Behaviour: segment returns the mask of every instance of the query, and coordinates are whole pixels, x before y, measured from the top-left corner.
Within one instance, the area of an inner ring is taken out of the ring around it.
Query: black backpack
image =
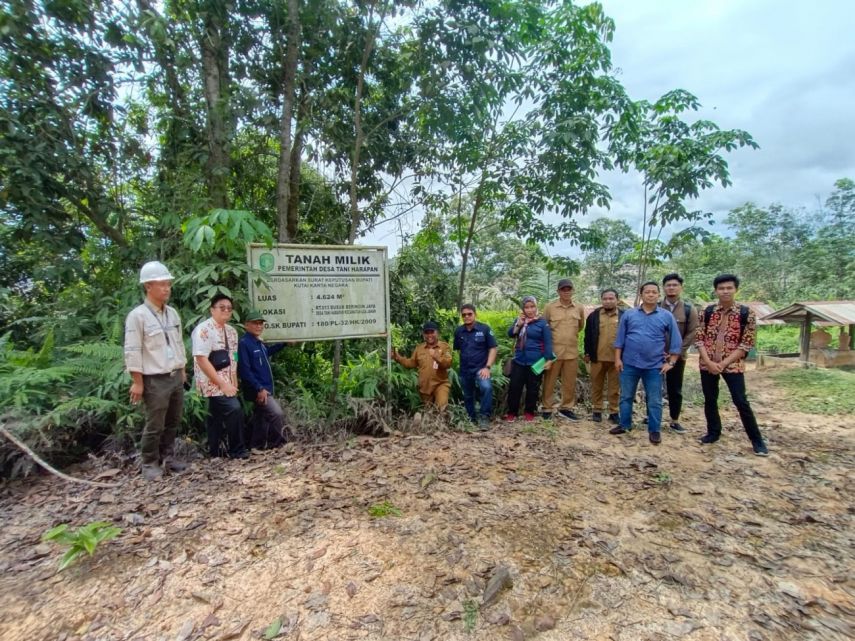
[[[750,308],[744,305],[739,305],[739,316],[740,330],[739,339],[741,343],[748,321]],[[715,305],[710,305],[704,309],[704,327],[707,328],[715,307]]]

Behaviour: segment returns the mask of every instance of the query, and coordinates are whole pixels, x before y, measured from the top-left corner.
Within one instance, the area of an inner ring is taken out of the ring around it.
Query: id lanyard
[[[167,345],[166,348],[166,353],[167,359],[172,360],[174,357],[174,352],[172,348],[168,332],[168,326],[163,323],[155,312],[150,307],[146,306],[147,308],[161,327],[163,331]],[[168,308],[164,306],[164,315],[168,324]]]

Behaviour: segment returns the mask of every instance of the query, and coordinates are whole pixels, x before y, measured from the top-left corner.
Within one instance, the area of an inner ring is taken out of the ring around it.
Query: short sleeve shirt
[[[460,369],[462,373],[468,374],[480,370],[486,366],[490,349],[497,347],[497,343],[491,328],[487,325],[476,321],[470,331],[463,325],[459,326],[455,331],[453,347],[460,352]]]
[[[219,370],[217,374],[223,382],[236,382],[237,368],[238,336],[236,330],[227,324],[220,329],[211,317],[196,326],[192,333],[192,356],[208,356],[214,350],[228,349],[231,360],[229,367]],[[216,384],[212,383],[194,360],[194,374],[197,387],[202,395],[206,397],[223,396],[223,392]]]

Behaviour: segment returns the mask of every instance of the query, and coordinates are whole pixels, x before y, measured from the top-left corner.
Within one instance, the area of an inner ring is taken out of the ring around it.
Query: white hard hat
[[[174,280],[174,278],[164,264],[158,261],[151,261],[143,265],[140,271],[140,284],[153,281],[170,280]]]

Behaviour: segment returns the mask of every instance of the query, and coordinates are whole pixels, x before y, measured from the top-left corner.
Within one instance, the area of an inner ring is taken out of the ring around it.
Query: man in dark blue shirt
[[[632,412],[634,399],[639,380],[644,384],[646,399],[649,439],[652,444],[657,445],[661,442],[660,427],[662,412],[662,375],[670,371],[681,354],[682,341],[676,321],[671,313],[658,306],[660,292],[658,283],[650,281],[643,284],[641,290],[642,305],[624,313],[621,317],[615,342],[615,368],[620,374],[619,425],[610,430],[610,434],[621,434],[632,430]]]
[[[480,397],[480,413],[477,417],[479,428],[483,431],[489,429],[492,412],[492,382],[490,369],[495,361],[497,353],[497,343],[490,326],[476,321],[476,308],[470,304],[464,304],[461,308],[462,325],[457,328],[454,335],[453,349],[460,352],[460,371],[459,376],[464,396],[464,405],[471,420],[476,421],[475,401],[477,392]]]
[[[282,343],[267,346],[261,339],[265,322],[261,312],[253,309],[244,318],[245,335],[239,340],[238,351],[238,367],[244,399],[254,402],[254,412],[250,423],[251,435],[249,442],[251,448],[262,449],[278,447],[286,442],[285,419],[283,410],[273,396],[273,377],[269,358],[284,348],[286,344]]]

